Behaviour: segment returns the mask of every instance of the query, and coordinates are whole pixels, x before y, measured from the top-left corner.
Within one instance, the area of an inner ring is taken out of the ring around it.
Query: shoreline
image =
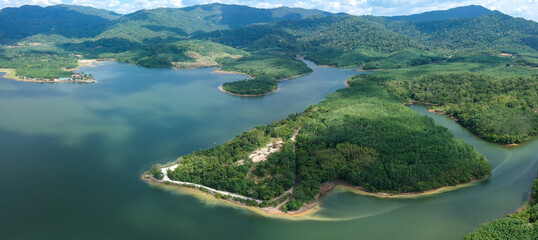
[[[445,186],[435,189],[428,190],[421,192],[415,192],[394,194],[383,192],[379,192],[375,193],[366,191],[362,186],[354,186],[342,180],[323,183],[320,187],[320,191],[316,197],[315,201],[309,203],[305,203],[302,208],[295,211],[284,212],[279,208],[280,204],[276,207],[266,207],[264,208],[251,206],[231,199],[217,198],[212,191],[203,191],[196,187],[188,184],[184,185],[178,184],[171,182],[161,181],[157,180],[145,173],[141,177],[142,180],[161,187],[172,187],[173,189],[186,190],[180,192],[188,194],[204,201],[209,201],[219,203],[226,203],[226,205],[247,209],[263,216],[272,217],[282,217],[287,219],[308,218],[321,210],[320,204],[326,196],[336,189],[340,189],[346,191],[359,195],[368,196],[379,198],[402,199],[414,198],[430,196],[453,191],[463,188],[469,187],[490,177],[488,175],[481,179],[474,179],[469,182],[451,186]]]
[[[252,79],[254,79],[255,78],[250,75],[245,73],[244,73],[232,71],[223,71],[221,67],[218,67],[214,68],[214,69],[212,73],[217,74],[232,74],[243,75],[248,77]]]
[[[376,69],[366,70],[362,69],[362,67],[358,69],[355,71],[360,72],[377,72],[381,71],[390,70],[388,69]],[[393,69],[389,69],[391,70],[393,70]]]
[[[224,90],[222,85],[221,84],[218,88],[220,91],[234,96],[243,97],[259,97],[271,94],[279,90],[279,88],[277,87],[278,88],[267,93],[254,95],[245,95],[237,94]]]
[[[0,68],[0,72],[1,72],[5,73],[3,77],[7,79],[18,81],[29,81],[24,79],[23,79],[15,75],[15,69],[9,68]]]

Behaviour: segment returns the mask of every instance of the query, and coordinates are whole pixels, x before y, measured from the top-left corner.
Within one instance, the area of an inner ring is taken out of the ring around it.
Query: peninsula
[[[268,214],[277,215],[300,215],[316,207],[323,196],[337,185],[351,186],[354,192],[382,197],[405,197],[436,193],[454,189],[461,184],[470,183],[484,179],[491,174],[491,168],[484,156],[476,152],[471,146],[456,138],[443,127],[436,126],[430,118],[421,116],[405,106],[374,80],[360,75],[350,80],[351,86],[333,93],[320,103],[310,107],[300,114],[293,114],[285,119],[266,126],[260,126],[241,134],[228,142],[211,149],[198,151],[181,157],[178,161],[161,167],[155,166],[144,175],[144,179],[158,183],[194,187],[215,196],[248,206],[260,208]]]

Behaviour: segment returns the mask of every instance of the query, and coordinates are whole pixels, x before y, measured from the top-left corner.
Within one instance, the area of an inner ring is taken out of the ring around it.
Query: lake
[[[126,64],[107,62],[80,69],[91,74],[100,82],[96,84],[68,83],[26,83],[0,78],[0,217],[0,231],[4,239],[264,239],[458,239],[484,222],[513,212],[527,199],[538,167],[538,140],[513,148],[502,147],[478,139],[449,118],[428,112],[422,106],[410,106],[419,113],[430,116],[439,124],[448,128],[458,137],[468,142],[487,157],[493,167],[493,175],[489,180],[451,192],[414,199],[380,199],[337,190],[327,196],[321,204],[322,210],[311,220],[290,220],[264,217],[246,209],[211,203],[188,194],[152,186],[139,178],[152,164],[170,162],[182,155],[222,143],[253,127],[282,119],[322,100],[328,94],[344,86],[345,80],[358,73],[350,69],[322,68],[306,62],[315,72],[293,80],[280,82],[278,92],[258,98],[241,98],[222,93],[216,88],[224,82],[244,79],[242,75],[214,74],[211,68],[190,70],[148,69]]]

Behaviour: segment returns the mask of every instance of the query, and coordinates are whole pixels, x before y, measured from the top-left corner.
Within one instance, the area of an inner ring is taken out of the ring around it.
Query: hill
[[[362,16],[331,16],[253,25],[237,29],[217,31],[205,34],[200,34],[195,37],[249,50],[264,50],[281,51],[292,55],[299,54],[322,65],[346,66],[364,66],[368,69],[381,68],[385,69],[419,65],[443,61],[452,55],[473,52],[490,55],[494,55],[502,53],[515,53],[536,52],[538,44],[538,23],[531,21],[513,17],[497,12],[473,18],[463,18],[429,22],[408,22],[388,20],[382,17]]]
[[[397,21],[409,21],[418,22],[439,21],[452,19],[457,18],[473,18],[485,15],[489,15],[494,13],[497,11],[492,11],[484,7],[476,5],[470,5],[466,6],[458,7],[446,10],[442,10],[426,12],[418,14],[399,16],[386,17],[387,19]]]
[[[5,8],[0,11],[0,44],[12,44],[26,37],[38,34],[57,34],[65,37],[74,38],[84,38],[97,36],[106,28],[112,19],[119,17],[119,15],[108,11],[88,7],[61,5],[46,7],[32,6],[26,5],[18,8]]]

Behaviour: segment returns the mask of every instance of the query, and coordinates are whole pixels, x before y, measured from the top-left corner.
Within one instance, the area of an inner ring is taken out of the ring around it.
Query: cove
[[[208,148],[221,143],[254,126],[285,118],[288,114],[302,111],[308,106],[319,102],[328,94],[344,86],[345,80],[358,73],[348,69],[321,68],[307,62],[314,71],[311,75],[279,83],[279,92],[259,98],[240,98],[220,92],[217,87],[224,82],[244,79],[241,75],[212,74],[213,68],[179,71],[168,69],[146,69],[131,65],[108,62],[92,68],[80,69],[92,74],[100,81],[96,84],[39,84],[0,79],[0,215],[0,231],[5,239],[111,239],[312,239],[458,239],[482,223],[514,211],[528,198],[531,184],[536,175],[538,157],[536,140],[515,148],[507,148],[482,141],[445,116],[427,112],[422,106],[410,106],[418,112],[431,117],[438,123],[450,129],[458,137],[470,143],[491,162],[494,172],[489,180],[450,192],[412,199],[384,199],[354,194],[341,189],[329,194],[321,203],[321,209],[312,220],[290,220],[265,217],[245,209],[216,204],[186,194],[151,186],[140,180],[140,175],[154,163],[166,163],[194,150]]]

